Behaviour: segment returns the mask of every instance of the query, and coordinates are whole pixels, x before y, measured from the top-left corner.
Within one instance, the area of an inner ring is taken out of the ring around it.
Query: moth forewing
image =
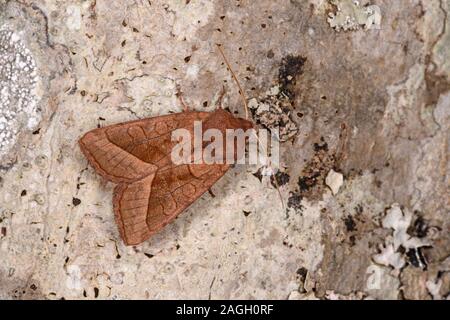
[[[253,133],[253,129],[249,129],[244,131],[245,130],[240,128],[238,129],[226,129],[226,160],[228,164],[246,164],[246,159],[245,150],[246,142],[251,139],[254,135]]]
[[[187,164],[192,163],[192,145],[191,132],[185,128],[181,128],[173,131],[171,137],[171,141],[175,143],[172,149],[171,156],[172,163],[176,165]]]
[[[225,164],[224,157],[224,152],[223,133],[218,129],[214,129],[212,128],[205,131],[203,135],[203,141],[205,146],[203,152],[203,162],[208,165],[217,164]]]

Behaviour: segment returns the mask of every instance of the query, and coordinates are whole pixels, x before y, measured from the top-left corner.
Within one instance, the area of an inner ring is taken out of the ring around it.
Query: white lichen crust
[[[330,0],[330,3],[337,7],[337,13],[329,13],[328,24],[338,32],[342,30],[347,31],[352,31],[359,30],[363,26],[365,30],[372,29],[379,29],[381,24],[381,10],[379,6],[375,5],[361,6],[360,2],[355,0]]]
[[[39,120],[39,114],[35,92],[37,81],[36,63],[29,49],[25,47],[18,34],[6,28],[0,28],[0,157],[4,155],[8,152],[15,142],[18,134],[24,127],[31,129],[36,125]]]
[[[343,175],[340,173],[333,170],[330,170],[325,180],[326,185],[329,187],[333,194],[334,195],[336,195],[343,184],[344,180]]]
[[[382,225],[384,228],[393,230],[393,235],[387,239],[385,245],[381,248],[381,252],[373,257],[375,262],[381,265],[394,267],[393,268],[399,270],[406,264],[406,261],[403,254],[399,252],[399,248],[401,247],[407,250],[410,249],[415,249],[430,245],[428,240],[410,236],[408,233],[408,229],[412,223],[413,214],[409,211],[402,210],[398,204],[394,204],[387,212],[386,215],[382,221]]]

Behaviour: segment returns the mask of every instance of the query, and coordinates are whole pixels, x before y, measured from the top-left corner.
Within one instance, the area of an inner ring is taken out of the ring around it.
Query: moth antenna
[[[249,119],[249,115],[248,108],[247,100],[245,96],[244,92],[237,77],[232,68],[227,58],[226,57],[220,44],[216,44],[230,72],[239,89],[239,92],[243,100],[245,110],[246,118],[247,119]]]

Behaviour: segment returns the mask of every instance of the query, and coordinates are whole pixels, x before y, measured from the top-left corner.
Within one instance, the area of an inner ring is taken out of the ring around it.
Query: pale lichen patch
[[[5,155],[15,143],[17,136],[23,128],[31,129],[34,128],[40,119],[36,95],[35,91],[38,79],[36,67],[36,63],[31,52],[23,43],[19,34],[12,31],[6,28],[0,28],[0,156]]]
[[[386,266],[390,266],[399,271],[406,263],[405,254],[399,249],[402,248],[408,250],[415,250],[422,247],[431,245],[427,239],[422,239],[408,235],[408,229],[412,222],[413,214],[407,210],[402,210],[398,204],[394,204],[387,212],[386,215],[382,221],[382,225],[384,228],[393,230],[392,236],[388,238],[380,253],[374,256],[374,261],[379,264]]]
[[[281,91],[279,86],[271,87],[260,100],[254,98],[249,101],[249,107],[257,123],[261,124],[265,127],[272,131],[276,129],[279,130],[279,142],[285,142],[291,140],[298,134],[299,130],[298,126],[292,119],[291,114],[293,109],[293,105],[289,98]]]
[[[339,191],[344,181],[343,176],[342,174],[333,170],[330,170],[327,176],[325,181],[327,186],[330,188],[334,196],[335,195],[339,192]]]
[[[361,6],[360,1],[354,0],[330,0],[330,3],[337,7],[337,13],[329,13],[328,24],[337,31],[343,30],[348,31],[358,30],[363,26],[366,30],[371,29],[380,29],[382,15],[380,7],[376,5]]]

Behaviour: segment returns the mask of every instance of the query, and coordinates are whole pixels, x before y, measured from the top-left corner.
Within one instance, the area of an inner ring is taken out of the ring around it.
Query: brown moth
[[[226,136],[226,129],[253,129],[253,122],[239,118],[219,107],[215,112],[202,112],[190,111],[186,108],[184,112],[117,124],[89,131],[79,141],[81,150],[98,174],[117,185],[114,190],[113,203],[116,222],[123,241],[128,245],[138,245],[160,230],[174,219],[203,194],[226,173],[230,166],[229,164],[187,164],[175,165],[171,158],[171,152],[177,142],[172,140],[172,131],[182,128],[194,132],[194,121],[201,121],[203,132],[211,128],[220,130]]]

